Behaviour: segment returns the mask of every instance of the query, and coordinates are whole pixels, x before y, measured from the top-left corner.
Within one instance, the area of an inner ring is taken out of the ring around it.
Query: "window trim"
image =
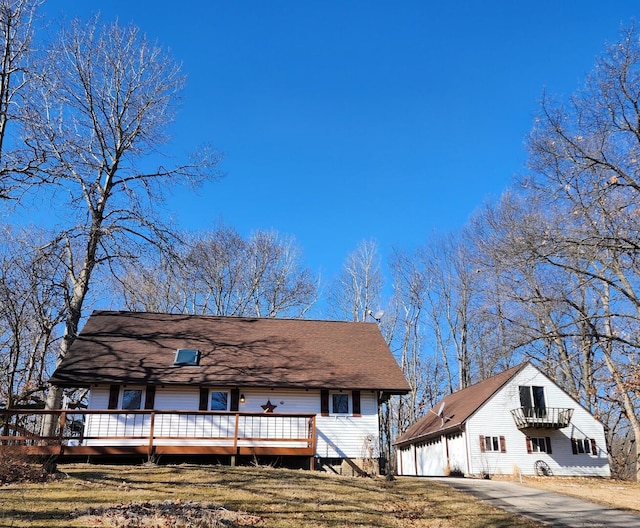
[[[598,456],[597,445],[595,438],[585,437],[581,438],[571,437],[572,451],[573,455],[583,455]]]
[[[353,405],[351,396],[349,392],[335,391],[329,392],[329,416],[351,416],[353,411]],[[346,412],[335,412],[335,403],[334,396],[341,396],[346,397],[347,404],[347,408]]]
[[[145,388],[136,386],[126,387],[128,386],[122,386],[120,392],[118,404],[118,408],[121,410],[128,411],[143,410],[145,407]],[[139,406],[135,408],[124,408],[125,396],[125,392],[136,392],[140,393],[140,399]]]
[[[174,362],[174,366],[199,366],[201,357],[201,353],[198,349],[178,348],[175,355]],[[186,356],[181,358],[181,356]]]
[[[526,436],[525,440],[526,442],[527,454],[546,454],[551,455],[552,453],[551,437],[547,436],[541,437],[538,436],[534,437]],[[540,450],[540,445],[544,446],[544,450]],[[534,444],[538,449],[539,450],[534,449]]]
[[[485,453],[506,453],[506,439],[504,435],[479,435],[480,452]],[[490,441],[489,449],[487,449],[488,446],[487,441]]]
[[[211,411],[226,412],[230,411],[231,405],[231,391],[227,390],[214,389],[210,389],[208,393],[208,398],[207,402],[208,406],[207,410]],[[226,409],[212,409],[212,397],[214,393],[226,394]]]
[[[546,387],[543,385],[519,385],[519,396],[520,406],[523,407],[528,417],[546,417],[547,400]]]

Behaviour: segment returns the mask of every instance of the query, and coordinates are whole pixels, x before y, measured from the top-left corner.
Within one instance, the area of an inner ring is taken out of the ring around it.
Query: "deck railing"
[[[574,409],[570,408],[561,408],[547,407],[543,408],[529,407],[520,407],[510,411],[517,426],[520,429],[534,428],[545,429],[558,429],[566,427],[570,424]]]
[[[316,444],[316,423],[314,414],[254,413],[195,411],[137,410],[10,410],[0,410],[0,443],[33,454],[69,454],[144,453],[201,454],[205,453],[230,454],[286,454],[314,456]]]

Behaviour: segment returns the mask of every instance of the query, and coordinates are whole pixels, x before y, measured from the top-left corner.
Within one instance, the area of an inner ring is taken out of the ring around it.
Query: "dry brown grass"
[[[427,479],[400,479],[388,482],[382,478],[374,479],[330,476],[322,473],[257,467],[239,468],[188,465],[170,466],[107,466],[78,464],[59,466],[67,477],[45,483],[7,485],[0,489],[0,526],[37,528],[93,526],[109,526],[97,523],[96,517],[74,517],[74,512],[86,513],[92,508],[158,501],[186,502],[213,505],[241,514],[229,526],[251,525],[265,527],[381,527],[385,528],[408,527],[422,528],[427,527],[532,527],[540,525],[489,506],[442,484]]]
[[[640,482],[634,482],[596,478],[564,477],[523,477],[521,483],[536,488],[559,493],[587,500],[596,503],[615,508],[640,511]],[[509,478],[515,482],[521,481]]]

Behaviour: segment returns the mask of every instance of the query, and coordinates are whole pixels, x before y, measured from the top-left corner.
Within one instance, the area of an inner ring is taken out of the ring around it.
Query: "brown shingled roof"
[[[412,425],[400,436],[395,440],[394,445],[400,446],[409,444],[419,440],[426,440],[432,437],[438,436],[449,431],[460,429],[466,420],[472,415],[492,396],[523,368],[528,363],[524,363],[451,394],[439,402],[434,408]],[[438,412],[442,406],[441,416],[438,416]]]
[[[61,386],[85,386],[95,383],[120,383],[238,385],[261,387],[375,390],[398,394],[407,393],[410,389],[399,367],[382,337],[376,324],[294,319],[250,318],[105,311],[96,311],[90,317],[51,379],[52,383]],[[178,348],[198,349],[201,354],[200,366],[174,366],[175,353]]]

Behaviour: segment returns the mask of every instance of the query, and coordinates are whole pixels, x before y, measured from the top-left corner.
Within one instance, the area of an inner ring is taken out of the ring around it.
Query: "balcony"
[[[548,408],[521,407],[511,410],[511,413],[518,429],[560,429],[566,427],[570,424],[574,409],[570,408]]]
[[[124,455],[132,454],[150,456],[166,454],[177,455],[261,455],[314,457],[316,449],[316,414],[252,413],[227,412],[143,410],[138,411],[106,410],[23,410],[9,409],[0,411],[0,449],[35,455],[59,456]]]

